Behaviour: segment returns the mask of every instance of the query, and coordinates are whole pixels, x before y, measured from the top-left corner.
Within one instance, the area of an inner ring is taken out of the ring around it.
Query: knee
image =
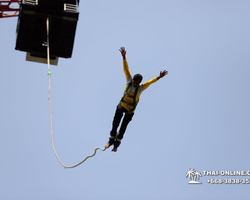
[[[130,122],[132,120],[133,116],[133,114],[126,114],[125,116],[127,121]]]

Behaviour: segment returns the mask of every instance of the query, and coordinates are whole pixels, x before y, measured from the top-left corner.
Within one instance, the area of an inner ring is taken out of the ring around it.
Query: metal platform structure
[[[17,33],[16,44],[15,49],[21,51],[27,51],[26,60],[44,63],[47,63],[46,40],[47,42],[46,21],[48,17],[50,21],[50,28],[49,39],[50,45],[50,56],[51,64],[57,65],[58,59],[59,57],[66,58],[71,58],[72,54],[78,18],[79,16],[78,5],[79,1],[77,0],[22,0],[20,7],[16,33]]]
[[[21,2],[21,0],[12,0],[6,1],[8,0],[2,1],[0,0],[0,18],[15,17],[19,15],[19,9]]]

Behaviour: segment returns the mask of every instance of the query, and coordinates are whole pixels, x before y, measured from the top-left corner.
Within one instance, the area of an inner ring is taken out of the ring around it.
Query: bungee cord
[[[77,164],[76,164],[72,166],[67,166],[64,164],[63,164],[58,155],[55,148],[53,132],[53,121],[52,112],[51,95],[51,79],[50,62],[50,56],[49,39],[49,19],[48,17],[46,22],[47,30],[47,59],[48,67],[49,85],[49,99],[50,115],[50,122],[51,136],[53,149],[56,156],[60,164],[65,168],[74,168],[80,165],[84,162],[89,158],[95,156],[96,153],[98,149],[105,151],[106,149],[105,147],[104,149],[100,147],[95,148],[95,150],[93,154],[88,156],[83,160]]]

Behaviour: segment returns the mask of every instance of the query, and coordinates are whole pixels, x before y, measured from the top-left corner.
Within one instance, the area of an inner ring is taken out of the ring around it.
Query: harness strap
[[[132,81],[131,83],[129,83],[127,87],[125,92],[124,93],[123,97],[121,98],[119,106],[120,104],[121,106],[121,102],[123,102],[127,104],[128,105],[132,106],[134,107],[126,112],[128,113],[132,113],[135,109],[137,105],[136,100],[136,96],[138,92],[138,88],[137,86],[133,97],[133,103],[130,103],[124,100],[124,98],[125,96],[132,97],[131,95],[127,94],[128,91],[132,85]]]

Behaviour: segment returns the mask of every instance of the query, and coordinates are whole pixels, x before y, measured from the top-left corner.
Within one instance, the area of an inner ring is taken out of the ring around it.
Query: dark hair
[[[144,77],[140,74],[135,74],[133,78],[134,81],[138,81],[141,82],[143,78]]]

